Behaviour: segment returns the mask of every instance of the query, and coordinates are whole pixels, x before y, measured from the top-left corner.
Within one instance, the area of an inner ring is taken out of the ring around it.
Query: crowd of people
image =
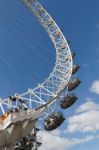
[[[26,105],[24,100],[23,99],[16,96],[9,96],[8,99],[8,108],[9,112],[13,112],[14,111],[18,112],[20,109],[27,110],[28,109]],[[14,110],[12,108],[12,104],[15,103],[16,103],[16,106]]]

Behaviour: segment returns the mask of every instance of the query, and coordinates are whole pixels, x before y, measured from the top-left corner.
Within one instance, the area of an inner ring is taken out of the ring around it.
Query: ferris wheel
[[[32,12],[47,32],[55,47],[56,53],[56,60],[55,65],[52,72],[50,74],[48,78],[42,83],[37,85],[37,87],[33,89],[29,89],[25,92],[21,94],[17,93],[16,92],[14,96],[10,96],[6,99],[0,100],[0,110],[1,114],[0,119],[0,149],[4,149],[4,148],[8,150],[14,149],[18,150],[22,149],[22,147],[30,150],[32,149],[37,150],[41,143],[39,140],[40,140],[36,135],[36,134],[38,130],[36,127],[36,123],[40,117],[44,116],[44,126],[45,130],[50,131],[51,131],[59,127],[64,120],[65,119],[62,113],[58,112],[55,112],[55,110],[53,106],[55,102],[60,101],[60,106],[62,109],[66,109],[70,107],[72,104],[76,102],[77,98],[74,94],[68,94],[70,93],[68,92],[73,90],[79,85],[81,81],[77,78],[78,79],[72,79],[72,75],[78,71],[79,67],[78,65],[73,65],[73,59],[74,55],[70,50],[68,42],[65,38],[62,32],[57,25],[54,20],[41,5],[37,0],[21,0],[24,5]],[[32,145],[31,143],[32,140]],[[25,144],[28,143],[27,145]]]

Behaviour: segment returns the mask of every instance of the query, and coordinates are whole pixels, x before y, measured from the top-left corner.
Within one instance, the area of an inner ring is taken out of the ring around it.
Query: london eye
[[[16,93],[12,96],[9,96],[9,97],[5,99],[1,99],[0,104],[0,113],[1,111],[0,118],[0,149],[15,150],[27,149],[32,150],[37,150],[42,143],[40,138],[36,136],[39,129],[35,126],[39,118],[42,118],[44,121],[44,129],[47,131],[51,131],[55,129],[61,125],[64,121],[65,119],[62,113],[55,110],[54,105],[57,101],[59,101],[61,110],[62,109],[66,109],[70,107],[76,102],[77,98],[75,94],[71,94],[71,90],[72,92],[81,82],[79,78],[73,79],[72,77],[78,70],[80,68],[79,65],[73,65],[73,59],[75,54],[71,52],[68,41],[66,39],[63,34],[61,29],[58,26],[55,21],[48,13],[38,1],[39,0],[20,0],[26,9],[30,10],[31,12],[37,19],[48,34],[50,38],[54,45],[56,52],[56,60],[55,65],[52,72],[51,72],[49,76],[43,83],[39,83],[35,88],[31,89],[29,88],[26,92],[19,94],[21,93]],[[6,107],[8,109],[5,109],[5,105]],[[48,108],[50,110],[47,112]]]

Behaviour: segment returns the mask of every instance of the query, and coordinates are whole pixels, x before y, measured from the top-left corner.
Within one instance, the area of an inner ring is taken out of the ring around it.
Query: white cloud
[[[47,132],[43,132],[45,131],[41,132],[40,131],[40,136],[42,136],[43,140],[43,144],[41,148],[39,149],[42,150],[56,150],[54,149],[60,150],[61,147],[61,150],[64,150],[65,148],[70,146],[69,141],[68,139],[63,138],[58,135],[57,136],[57,132],[56,135],[50,134]]]
[[[68,119],[68,125],[66,131],[66,132],[71,133],[79,132],[84,133],[91,132],[95,132],[99,130],[99,104],[97,104],[93,102],[90,101],[85,103],[80,106],[79,107],[76,112],[81,114],[77,114],[73,116]]]
[[[95,80],[92,84],[91,89],[90,87],[90,91],[95,92],[93,93],[99,94],[99,80]]]
[[[42,131],[38,134],[43,137],[43,145],[38,149],[43,150],[57,150],[55,149],[59,150],[62,149],[60,150],[65,150],[73,146],[74,145],[78,144],[82,144],[90,141],[96,138],[97,137],[95,137],[92,135],[88,136],[88,135],[82,138],[65,138],[64,136],[64,138],[60,136],[59,137],[56,132],[56,135],[53,135],[47,132]],[[59,132],[58,129],[57,132]],[[62,130],[61,133],[62,135]]]
[[[96,138],[99,139],[99,135],[96,135]]]
[[[88,111],[90,112],[85,112],[81,114],[73,116],[68,119],[68,123],[67,132],[72,133],[79,132],[77,131],[82,132],[97,132],[95,131],[99,130],[99,111]]]
[[[81,113],[86,111],[99,110],[99,104],[97,104],[91,101],[89,101],[85,103],[80,106],[76,111],[77,113]]]
[[[75,145],[86,143],[96,139],[99,139],[99,136],[96,131],[98,131],[99,129],[99,105],[94,102],[90,101],[92,99],[88,98],[87,99],[88,101],[83,104],[76,110],[76,114],[68,119],[67,122],[67,128],[66,132],[62,131],[58,129],[51,132],[40,131],[39,134],[43,139],[43,143],[41,147],[38,149],[43,150],[61,150],[59,149],[64,150],[69,149]],[[81,134],[82,137],[79,136],[79,138],[74,138],[75,134],[71,134],[74,133],[78,133],[76,132],[87,133],[85,134]],[[66,136],[64,136],[67,132],[70,133],[71,137],[69,138]]]

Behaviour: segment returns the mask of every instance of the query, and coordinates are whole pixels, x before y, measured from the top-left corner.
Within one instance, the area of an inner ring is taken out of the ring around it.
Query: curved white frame
[[[19,97],[25,100],[29,109],[35,109],[35,111],[36,111],[38,115],[35,116],[39,117],[37,116],[39,115],[57,100],[58,96],[60,95],[67,85],[71,77],[72,73],[72,65],[73,67],[72,60],[72,56],[68,43],[65,38],[62,32],[59,28],[55,22],[47,12],[41,5],[37,0],[21,0],[31,11],[36,17],[45,29],[46,30],[54,45],[56,50],[56,62],[52,72],[48,78],[44,83],[38,85],[36,88],[32,89],[28,89],[28,91],[22,94],[17,95],[17,97]],[[4,107],[2,106],[7,105],[8,107],[9,103],[8,102],[9,98],[0,101],[0,108],[3,114],[5,113]],[[39,104],[39,107],[35,108],[33,108],[33,104],[35,103]],[[17,107],[17,103],[13,105],[12,106],[13,108]]]

